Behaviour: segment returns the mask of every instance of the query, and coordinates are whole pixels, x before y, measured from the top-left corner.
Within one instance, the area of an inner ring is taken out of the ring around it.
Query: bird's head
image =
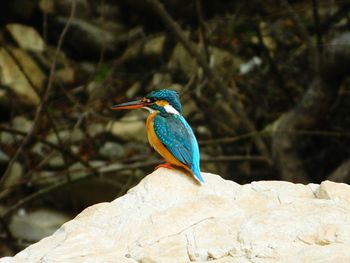
[[[140,100],[133,101],[115,105],[111,107],[112,110],[129,109],[134,109],[143,108],[147,109],[151,111],[158,111],[164,114],[168,113],[169,114],[182,114],[182,108],[177,91],[163,89],[163,90],[152,91]]]

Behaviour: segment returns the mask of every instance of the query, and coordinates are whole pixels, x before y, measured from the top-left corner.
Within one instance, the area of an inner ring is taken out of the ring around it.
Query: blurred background
[[[317,183],[326,180],[350,183],[350,78],[350,2],[343,0],[317,0],[301,1],[273,0],[232,1],[222,0],[118,0],[15,0],[2,2],[0,12],[0,256],[11,255],[50,234],[89,205],[117,198],[151,172],[161,159],[148,144],[145,127],[146,112],[141,110],[110,112],[109,106],[145,95],[152,90],[166,88],[178,91],[184,107],[184,115],[192,127],[200,143],[202,171],[220,174],[223,178],[243,184],[256,180],[283,180],[299,183]]]

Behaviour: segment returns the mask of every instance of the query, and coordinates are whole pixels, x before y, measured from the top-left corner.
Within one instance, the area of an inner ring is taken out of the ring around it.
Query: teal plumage
[[[165,159],[171,166],[179,167],[184,169],[191,173],[200,183],[204,183],[204,180],[200,172],[200,155],[197,141],[192,129],[182,115],[182,108],[177,91],[167,90],[161,90],[153,91],[140,100],[119,104],[111,107],[112,110],[127,109],[132,109],[145,108],[151,112],[146,123],[149,142]]]
[[[146,95],[145,97],[149,99],[164,100],[168,102],[171,105],[181,114],[182,114],[182,106],[180,102],[178,93],[176,91],[163,89],[164,90],[161,90],[153,91]],[[162,108],[156,105],[153,105],[150,107],[161,112],[162,113],[166,113],[166,111],[164,111],[164,108]]]
[[[158,138],[177,160],[184,164],[193,171],[194,175],[199,182],[204,183],[204,180],[201,175],[199,165],[200,155],[197,141],[193,132],[191,128],[186,121],[181,115],[169,114],[158,114],[154,120],[154,129],[156,134]]]

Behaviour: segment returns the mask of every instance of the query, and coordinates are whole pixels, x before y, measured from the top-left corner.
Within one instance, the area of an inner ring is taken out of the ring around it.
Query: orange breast
[[[167,162],[175,166],[183,167],[185,169],[191,173],[193,172],[184,164],[179,161],[172,155],[158,138],[154,130],[154,119],[158,113],[159,112],[154,112],[149,115],[149,116],[146,123],[148,139],[150,144],[166,161]]]

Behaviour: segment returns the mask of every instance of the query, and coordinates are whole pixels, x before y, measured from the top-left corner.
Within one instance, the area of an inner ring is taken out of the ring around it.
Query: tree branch
[[[34,139],[48,146],[53,149],[58,151],[63,155],[65,155],[76,161],[80,163],[87,168],[92,172],[98,175],[98,171],[87,162],[78,155],[73,153],[70,149],[64,148],[59,145],[50,142],[40,137],[33,134],[31,139]],[[25,137],[27,133],[14,129],[5,127],[0,125],[0,131],[2,131],[18,135]]]

